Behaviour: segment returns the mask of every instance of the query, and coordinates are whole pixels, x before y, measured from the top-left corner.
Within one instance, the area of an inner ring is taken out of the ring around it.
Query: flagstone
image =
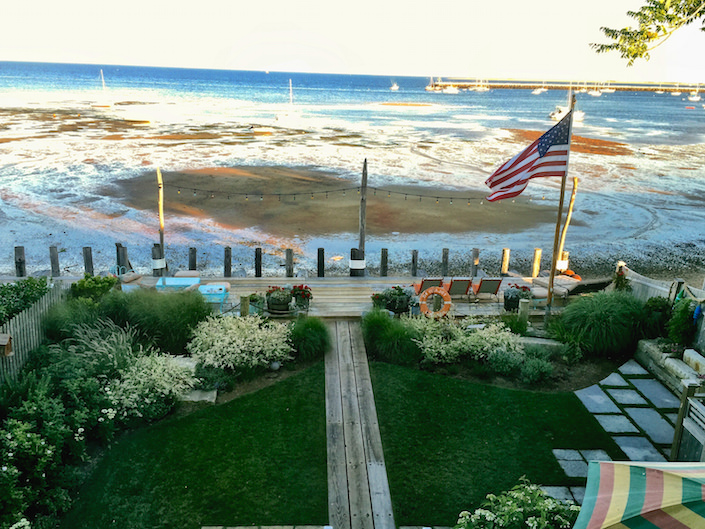
[[[569,501],[574,499],[568,487],[560,486],[542,486],[541,489],[549,496],[557,500],[564,501]]]
[[[559,465],[562,467],[567,476],[572,477],[587,477],[587,473],[588,467],[587,463],[581,459],[580,461],[570,460],[558,460]]]
[[[594,413],[620,413],[619,409],[603,390],[597,385],[593,385],[575,392],[576,395],[581,401],[589,412]]]
[[[674,434],[674,429],[656,410],[649,408],[626,408],[625,412],[646,434],[653,442],[660,444],[668,444],[672,443]]]
[[[632,461],[641,461],[666,462],[665,458],[646,438],[637,436],[613,436],[613,439],[620,448],[627,456]]]
[[[580,452],[586,461],[612,461],[611,457],[607,453],[606,451],[599,449],[593,449],[591,450],[581,450]]]
[[[676,409],[680,407],[680,400],[662,384],[658,381],[654,379],[634,379],[630,382],[656,407],[662,409]]]
[[[614,372],[607,377],[599,383],[602,386],[615,386],[619,387],[628,386],[629,384],[618,372]]]
[[[595,415],[595,417],[606,432],[611,433],[638,433],[638,430],[634,424],[626,417],[622,415]]]
[[[646,405],[647,403],[641,395],[634,390],[628,389],[606,389],[606,391],[616,402],[620,404],[639,405]]]
[[[553,449],[552,451],[557,460],[569,460],[582,461],[583,459],[582,455],[578,450],[570,449]]]
[[[582,505],[584,499],[586,488],[587,487],[570,487],[570,491],[575,501],[578,505]]]
[[[639,363],[632,359],[630,359],[618,369],[619,372],[626,375],[647,375],[650,373],[642,367]]]

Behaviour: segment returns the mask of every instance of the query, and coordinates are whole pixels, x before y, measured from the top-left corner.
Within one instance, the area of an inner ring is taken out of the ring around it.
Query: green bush
[[[519,314],[513,313],[506,313],[501,315],[501,319],[504,324],[511,332],[516,334],[522,336],[526,335],[528,328],[528,320],[520,318]]]
[[[418,365],[422,358],[420,348],[414,341],[418,336],[412,328],[399,319],[392,318],[385,310],[373,310],[365,315],[362,320],[362,328],[366,349],[371,358],[377,360],[394,364],[407,366]]]
[[[685,298],[680,300],[674,305],[671,317],[666,325],[668,332],[668,337],[672,342],[686,346],[690,345],[694,339],[696,328],[696,323],[694,320],[694,311],[697,303],[693,300]]]
[[[71,284],[70,291],[71,298],[87,298],[97,302],[111,290],[117,284],[118,280],[115,276],[102,277],[85,274],[84,278],[76,282]]]
[[[563,503],[552,498],[537,485],[531,484],[526,478],[522,478],[519,483],[510,490],[497,495],[491,494],[487,495],[484,504],[472,513],[465,511],[461,512],[455,529],[495,529],[499,528],[510,529],[567,529],[572,527],[579,513],[580,507],[571,502]]]
[[[324,322],[319,318],[302,316],[290,325],[290,337],[294,351],[294,356],[302,360],[311,360],[323,358],[325,351],[331,346],[331,339],[327,328]]]
[[[385,289],[380,293],[376,293],[372,295],[372,300],[374,308],[390,310],[396,314],[406,313],[409,311],[415,296],[413,289],[395,286],[390,288]]]
[[[182,292],[164,293],[142,289],[127,293],[116,292],[106,297],[101,306],[101,312],[121,326],[128,323],[136,328],[162,351],[174,355],[185,354],[187,344],[195,327],[212,313],[204,297],[198,292]]]
[[[522,383],[529,385],[536,384],[550,378],[553,373],[554,366],[551,362],[542,358],[528,357],[523,360],[520,366],[520,373],[519,378]]]
[[[285,324],[267,320],[257,314],[244,317],[231,317],[211,316],[197,326],[192,340],[187,347],[189,353],[196,361],[208,366],[219,367],[234,371],[245,371],[269,366],[273,361],[282,362],[291,359],[292,348],[288,328]]]
[[[505,349],[498,349],[490,354],[487,359],[487,366],[495,373],[504,376],[509,376],[517,372],[525,361],[524,355],[509,351]]]
[[[666,337],[668,332],[667,325],[671,317],[672,311],[672,303],[667,299],[660,296],[648,298],[644,306],[643,327],[643,334],[645,338],[653,339],[660,337]]]
[[[210,366],[206,366],[202,364],[197,364],[195,371],[196,382],[194,388],[205,391],[216,390],[219,392],[226,392],[231,391],[234,387],[238,374],[232,371],[217,367]]]
[[[37,278],[30,277],[28,278],[11,283],[0,284],[0,325],[5,323],[24,310],[30,307],[45,294],[49,291],[47,277]]]
[[[574,347],[579,347],[583,354],[590,357],[624,358],[632,355],[637,341],[640,337],[643,315],[643,303],[628,292],[613,291],[611,292],[599,292],[579,298],[564,309],[559,326],[554,326],[563,335],[558,338]]]
[[[57,342],[69,338],[73,335],[74,328],[79,325],[91,325],[98,321],[99,317],[99,312],[97,303],[88,298],[77,298],[53,305],[47,312],[42,322],[45,335],[51,342]]]

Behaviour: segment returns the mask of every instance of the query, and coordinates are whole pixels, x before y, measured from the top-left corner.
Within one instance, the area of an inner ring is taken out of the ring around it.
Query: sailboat
[[[598,88],[597,84],[595,84],[594,88],[588,91],[588,95],[595,97],[599,97],[602,95],[602,91]]]
[[[107,90],[102,69],[100,69],[100,77],[102,88],[103,101],[97,101],[91,105],[94,108],[108,108],[112,107],[112,104],[107,97]]]
[[[681,90],[680,92],[679,86],[680,85],[676,84],[676,89],[673,91],[671,93],[672,96],[680,96],[681,94]]]
[[[660,83],[658,90],[655,91],[655,94],[663,94],[665,93]]]
[[[692,91],[688,97],[688,100],[692,102],[696,102],[701,101],[701,97],[699,94],[699,85],[697,85],[695,90]]]
[[[395,82],[393,82],[390,88],[390,90],[395,91],[399,90],[399,85]]]
[[[532,92],[533,95],[538,95],[547,91],[546,87],[545,86],[545,81],[544,81],[542,86],[540,87],[535,88]]]
[[[612,85],[608,82],[605,86],[602,87],[602,92],[605,93],[614,93],[615,91],[615,89],[610,86]]]
[[[295,128],[300,129],[304,128],[301,117],[301,115],[294,105],[292,80],[289,78],[289,102],[288,109],[284,112],[276,115],[274,125],[277,126],[287,128]]]
[[[565,106],[561,105],[556,106],[556,107],[549,115],[550,118],[556,121],[560,121],[567,115],[570,110],[570,102],[572,98],[572,87],[568,92],[568,99],[569,103]],[[582,122],[584,119],[585,114],[584,111],[573,109],[573,121]]]

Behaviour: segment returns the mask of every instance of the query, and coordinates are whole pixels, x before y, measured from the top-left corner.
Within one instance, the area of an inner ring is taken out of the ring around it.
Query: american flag
[[[569,150],[571,118],[571,110],[562,120],[539,138],[523,151],[506,162],[489,177],[485,183],[492,191],[486,200],[494,201],[518,196],[526,187],[530,179],[538,177],[563,177],[567,172]]]

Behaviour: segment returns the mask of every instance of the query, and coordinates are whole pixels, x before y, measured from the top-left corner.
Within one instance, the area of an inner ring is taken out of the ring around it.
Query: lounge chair
[[[198,287],[199,292],[202,294],[208,303],[217,306],[218,311],[222,313],[224,304],[226,303],[229,297],[230,284],[227,282],[213,282],[211,283],[203,284]]]
[[[160,277],[156,284],[156,289],[159,291],[168,291],[192,289],[197,288],[200,283],[200,278],[196,277]]]
[[[468,295],[472,286],[472,278],[452,278],[450,282],[442,286],[449,294],[451,298],[456,297],[464,297]]]
[[[498,293],[502,282],[502,278],[482,278],[479,283],[472,285],[473,296],[477,299],[480,294],[489,294],[490,296],[494,296],[499,303]]]
[[[443,283],[443,278],[425,278],[419,283],[415,283],[413,286],[416,294],[418,295],[422,292],[429,288],[434,287],[442,287]]]

